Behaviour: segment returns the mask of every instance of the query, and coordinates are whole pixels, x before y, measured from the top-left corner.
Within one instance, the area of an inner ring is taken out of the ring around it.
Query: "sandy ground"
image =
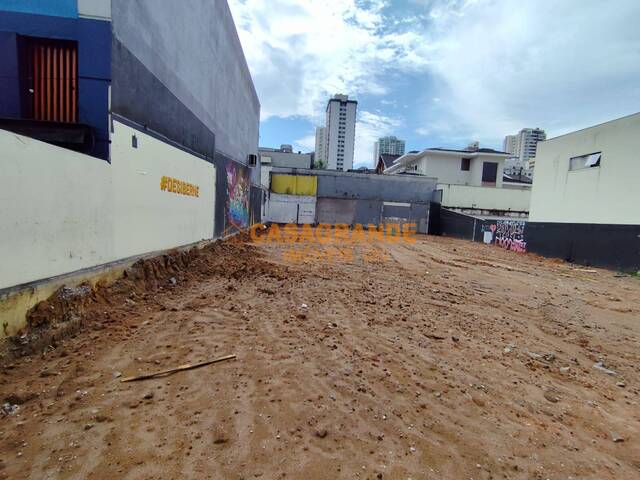
[[[210,254],[218,265],[234,257],[230,266],[191,276],[186,270],[152,293],[132,293],[125,299],[126,291],[91,310],[82,332],[42,354],[20,359],[1,369],[0,399],[20,405],[18,410],[0,419],[0,477],[8,479],[355,479],[640,479],[640,280],[603,270],[581,271],[579,267],[487,246],[444,238],[418,237],[417,243],[382,244],[375,252],[361,249],[325,260],[299,262],[282,245],[234,246]],[[238,359],[158,379],[123,384],[118,377],[154,371],[231,354]],[[614,375],[593,367],[600,360]]]

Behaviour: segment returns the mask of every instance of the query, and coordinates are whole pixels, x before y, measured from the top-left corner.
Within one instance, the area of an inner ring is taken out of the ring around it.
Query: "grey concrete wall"
[[[348,198],[412,203],[410,202],[430,201],[436,188],[436,180],[422,179],[415,181],[397,180],[393,177],[374,175],[368,175],[352,177],[341,175],[333,176],[319,176],[318,181],[318,197]]]
[[[366,226],[372,224],[377,226],[384,223],[414,223],[418,225],[422,222],[426,225],[429,216],[430,204],[411,204],[407,206],[385,206],[383,201],[370,200],[326,198],[318,198],[316,210],[316,222],[327,224],[344,224],[353,225],[358,224]],[[426,234],[426,227],[420,231]]]
[[[320,224],[328,224],[332,225],[337,224],[343,224],[352,225],[359,222],[356,221],[356,200],[319,198],[316,207],[316,221]]]
[[[170,1],[146,0],[112,0],[112,12],[114,43],[123,52],[122,57],[132,57],[140,63],[157,82],[148,82],[152,88],[137,88],[137,72],[114,72],[113,101],[114,111],[127,116],[127,105],[136,102],[153,106],[156,91],[166,88],[171,94],[169,98],[170,105],[174,105],[172,97],[178,100],[174,107],[162,112],[169,134],[181,137],[170,139],[200,148],[200,143],[204,143],[204,155],[209,153],[211,140],[202,126],[215,136],[215,150],[237,161],[246,163],[247,154],[257,154],[260,106],[229,8],[225,0],[192,0]],[[180,131],[181,118],[196,127],[193,133],[188,127]],[[145,108],[132,109],[138,117],[144,117]],[[205,136],[205,140],[195,141],[189,135]],[[130,119],[148,125],[144,118]],[[114,64],[119,60],[114,51]]]
[[[281,167],[296,168],[309,169],[311,166],[311,154],[304,154],[283,152],[263,150],[260,150],[260,155],[270,157],[271,159],[271,163],[265,165],[270,165],[274,167]]]
[[[377,225],[381,223],[381,215],[383,202],[378,200],[358,200],[356,206],[355,219],[357,223],[364,225],[372,224]]]
[[[422,176],[396,175],[382,175],[351,173],[326,170],[279,168],[274,168],[272,173],[294,173],[302,175],[314,175],[318,177],[318,190],[317,197],[322,198],[344,198],[393,202],[416,203],[427,203],[432,202],[438,179]]]

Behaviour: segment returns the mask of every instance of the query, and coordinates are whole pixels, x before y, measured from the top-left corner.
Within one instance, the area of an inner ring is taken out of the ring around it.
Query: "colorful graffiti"
[[[526,221],[509,220],[500,220],[490,226],[490,230],[494,233],[495,244],[509,250],[522,253],[526,252],[525,229]]]
[[[227,180],[227,207],[226,212],[227,222],[232,226],[239,229],[243,229],[249,227],[249,206],[250,182],[247,169],[233,162],[227,162],[225,167]]]

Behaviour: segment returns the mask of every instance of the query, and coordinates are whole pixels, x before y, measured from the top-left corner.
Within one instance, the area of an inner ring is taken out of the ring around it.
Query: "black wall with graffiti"
[[[476,228],[480,230],[476,232],[475,240],[490,244],[494,244],[508,250],[523,253],[527,251],[528,242],[526,236],[526,232],[527,222],[515,218],[513,219],[487,220],[481,220],[479,224]]]
[[[601,267],[630,272],[640,271],[640,225],[577,224],[528,222],[514,218],[490,220],[473,217],[441,208],[439,219],[440,225],[439,231],[441,235],[453,237],[491,244],[520,253],[531,252],[547,257],[558,258],[581,265]]]

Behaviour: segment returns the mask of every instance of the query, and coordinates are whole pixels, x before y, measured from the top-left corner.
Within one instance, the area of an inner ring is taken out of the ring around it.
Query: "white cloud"
[[[366,111],[359,111],[356,127],[355,152],[354,159],[354,167],[366,166],[371,168],[373,164],[373,143],[380,137],[394,132],[402,124],[399,119]]]
[[[553,135],[580,128],[638,110],[640,99],[640,37],[636,22],[640,15],[640,3],[636,0],[620,0],[613,4],[584,0],[566,0],[559,2],[521,0],[516,3],[506,0],[479,0],[463,2],[449,2],[454,8],[442,9],[442,4],[425,6],[431,14],[432,25],[425,37],[426,48],[418,54],[429,59],[429,72],[437,79],[439,106],[425,107],[425,122],[429,121],[435,111],[440,119],[447,119],[446,126],[485,139],[495,139],[524,127],[544,127]]]
[[[294,141],[294,151],[303,151],[304,153],[311,152],[315,151],[315,135],[309,135]]]
[[[335,93],[344,93],[356,96],[367,93],[382,94],[387,90],[372,73],[378,61],[384,62],[392,58],[394,52],[393,45],[383,44],[376,32],[382,21],[380,12],[384,5],[382,1],[369,2],[366,8],[351,0],[230,0],[229,2],[262,104],[263,120],[273,116],[287,117],[293,115],[299,115],[320,121],[328,98]]]
[[[552,136],[640,110],[640,34],[636,24],[640,14],[639,0],[617,0],[614,5],[596,0],[564,0],[559,2],[525,0],[410,0],[395,5],[393,0],[229,0],[262,105],[263,118],[300,116],[321,125],[327,99],[335,93],[346,93],[353,97],[377,95],[399,103],[406,118],[384,120],[384,114],[374,120],[367,111],[360,114],[357,132],[355,163],[370,162],[373,140],[401,123],[410,131],[459,143],[475,139],[497,146],[502,137],[523,127],[544,127]],[[415,96],[408,109],[406,99],[393,98],[394,86],[390,72],[411,74],[416,79],[410,92]]]

